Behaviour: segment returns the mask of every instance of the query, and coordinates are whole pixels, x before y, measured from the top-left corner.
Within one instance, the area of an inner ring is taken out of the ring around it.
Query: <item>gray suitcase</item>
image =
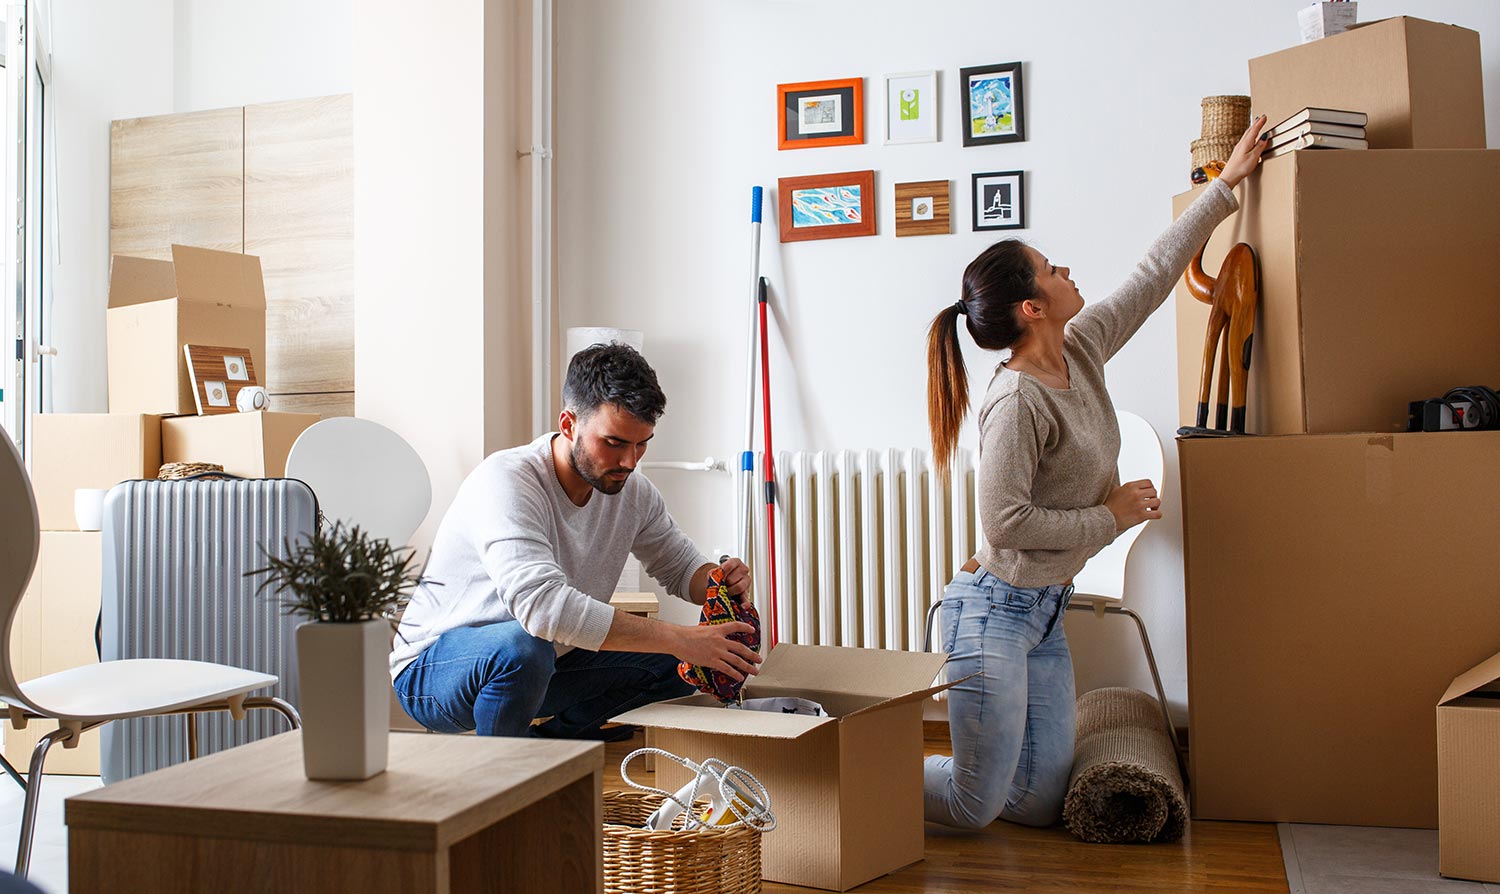
[[[245,572],[266,566],[265,552],[285,557],[288,546],[314,531],[318,517],[316,498],[306,483],[288,479],[204,479],[177,481],[128,481],[113,488],[105,499],[103,527],[103,574],[99,643],[101,659],[170,658],[213,662],[276,675],[280,684],[251,695],[271,695],[299,705],[293,632],[299,620],[286,614],[269,590],[257,596],[262,575],[246,579]],[[101,731],[101,774],[106,784],[187,760],[186,716],[131,718],[105,725]],[[288,722],[274,711],[258,710],[235,722],[225,712],[197,715],[199,755],[204,755],[286,731]]]

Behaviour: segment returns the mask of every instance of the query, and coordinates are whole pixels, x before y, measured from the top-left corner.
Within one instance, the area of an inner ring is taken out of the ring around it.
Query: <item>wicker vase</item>
[[[603,799],[604,827],[603,831],[605,894],[629,894],[672,891],[676,894],[758,894],[762,890],[761,869],[761,832],[740,826],[728,829],[683,831],[679,828],[657,831],[641,828],[663,800],[662,796],[640,792],[604,792]]]
[[[1204,139],[1225,138],[1238,139],[1250,125],[1250,97],[1233,95],[1203,97],[1202,102],[1202,129],[1200,137]]]
[[[1194,140],[1191,144],[1192,167],[1201,167],[1212,161],[1227,162],[1237,142],[1237,139],[1204,139]]]

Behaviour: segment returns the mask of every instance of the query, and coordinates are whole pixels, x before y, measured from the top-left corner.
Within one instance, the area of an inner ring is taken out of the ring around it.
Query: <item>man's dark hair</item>
[[[572,359],[567,370],[563,391],[564,406],[582,420],[604,404],[613,404],[644,422],[654,425],[665,410],[666,398],[659,385],[655,372],[640,353],[628,345],[614,343],[610,344],[595,344],[577,353]]]

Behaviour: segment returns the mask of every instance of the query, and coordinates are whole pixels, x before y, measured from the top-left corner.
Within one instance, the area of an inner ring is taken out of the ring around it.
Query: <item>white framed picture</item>
[[[884,76],[886,105],[885,122],[885,144],[893,144],[932,142],[938,141],[938,120],[939,116],[937,78],[937,71],[923,71],[888,75]]]

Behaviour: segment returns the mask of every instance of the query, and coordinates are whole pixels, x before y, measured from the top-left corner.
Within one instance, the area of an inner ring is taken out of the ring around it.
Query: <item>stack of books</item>
[[[1261,157],[1270,158],[1302,149],[1368,149],[1368,144],[1365,138],[1366,113],[1362,112],[1317,108],[1305,108],[1270,129],[1270,144]]]

